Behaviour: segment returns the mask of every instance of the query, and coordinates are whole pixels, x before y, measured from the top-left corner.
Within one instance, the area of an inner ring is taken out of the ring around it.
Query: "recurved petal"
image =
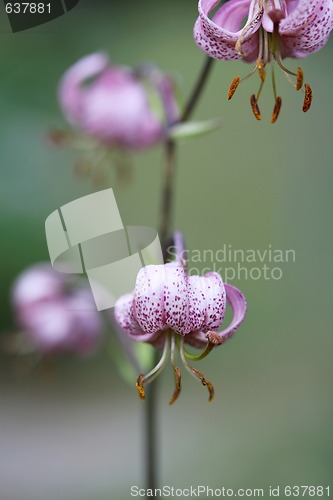
[[[145,333],[141,328],[135,317],[134,304],[134,299],[133,294],[125,294],[118,299],[115,304],[114,312],[115,318],[120,327],[124,330],[127,334],[136,336],[141,335]]]
[[[290,3],[294,8],[290,12],[287,17],[280,22],[279,31],[283,43],[282,52],[283,57],[305,57],[311,53],[315,52],[324,46],[328,39],[328,35],[333,28],[333,4],[332,0],[300,0],[297,2],[294,1]]]
[[[227,301],[231,307],[233,312],[233,317],[231,322],[226,329],[219,332],[213,332],[214,343],[217,345],[224,343],[228,338],[230,338],[239,327],[244,320],[246,312],[247,306],[246,300],[243,294],[235,287],[228,284],[224,284]],[[199,348],[204,346],[208,343],[207,334],[202,331],[186,336],[185,341],[189,344]]]
[[[66,71],[60,82],[58,93],[61,107],[68,121],[75,125],[80,121],[81,93],[81,87],[84,81],[100,74],[103,70],[107,68],[109,61],[108,57],[103,53],[94,53],[81,59]]]
[[[247,308],[247,303],[245,298],[241,291],[237,288],[229,284],[225,284],[226,295],[228,304],[231,306],[233,313],[233,317],[231,322],[227,328],[218,333],[219,337],[222,339],[221,344],[226,340],[233,335],[233,333],[237,330],[244,320]]]
[[[194,29],[194,37],[198,46],[212,58],[226,60],[235,60],[243,58],[250,63],[258,57],[258,35],[257,31],[260,25],[261,17],[255,10],[257,3],[253,0],[231,0],[223,4],[216,12],[210,20],[209,16],[210,12],[217,6],[220,0],[199,0],[199,17],[196,22]],[[242,45],[243,56],[236,52],[235,45],[242,33],[242,21],[248,17],[252,20],[251,24],[246,31]]]
[[[225,287],[219,273],[211,272],[201,277],[202,288],[206,302],[206,306],[205,321],[201,328],[203,332],[205,332],[219,328],[224,318],[226,301],[226,296]]]

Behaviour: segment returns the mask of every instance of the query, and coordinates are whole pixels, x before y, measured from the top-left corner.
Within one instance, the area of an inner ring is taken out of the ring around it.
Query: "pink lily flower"
[[[244,297],[238,289],[230,285],[223,283],[221,278],[216,272],[211,272],[203,276],[189,276],[182,265],[176,261],[163,265],[148,265],[140,270],[137,277],[135,291],[119,298],[115,306],[115,318],[120,326],[129,337],[135,340],[151,343],[157,347],[163,347],[163,353],[158,365],[145,376],[142,372],[137,379],[137,388],[141,398],[145,399],[144,385],[152,381],[162,370],[171,351],[171,363],[174,371],[176,387],[175,391],[170,401],[170,405],[177,399],[181,388],[181,371],[175,364],[175,352],[178,347],[183,365],[192,375],[208,388],[210,396],[209,400],[213,399],[214,392],[212,384],[200,372],[189,365],[187,360],[201,360],[211,351],[214,346],[223,344],[238,328],[244,319],[246,311],[246,302]],[[229,326],[222,331],[218,331],[223,321],[227,300],[233,311],[233,318]],[[197,356],[186,351],[184,345],[186,343],[205,350]]]
[[[70,123],[94,139],[101,143],[125,150],[145,149],[166,137],[167,126],[178,118],[178,111],[173,91],[172,81],[155,68],[149,67],[132,70],[126,67],[112,65],[106,55],[102,53],[95,53],[82,58],[66,71],[60,83],[59,90],[59,99],[64,114]]]
[[[235,60],[242,59],[247,62],[255,62],[255,66],[251,72],[243,78],[236,76],[229,87],[228,99],[232,98],[239,84],[251,76],[257,71],[261,80],[258,93],[252,95],[250,100],[253,112],[257,119],[261,120],[261,114],[257,103],[265,80],[267,63],[275,61],[282,70],[287,79],[296,89],[304,91],[303,111],[307,112],[311,106],[312,98],[312,91],[309,84],[303,85],[303,70],[299,66],[296,72],[291,71],[283,64],[282,60],[287,57],[301,59],[319,50],[326,44],[333,26],[333,0],[229,0],[217,9],[210,19],[209,15],[218,4],[220,0],[199,0],[199,16],[194,28],[194,35],[197,45],[212,58],[223,60]],[[273,65],[272,66],[272,77],[275,105],[271,120],[273,124],[278,117],[282,102],[281,96],[277,96]],[[247,21],[242,28],[242,22],[247,16]]]
[[[48,354],[58,352],[70,352],[80,356],[90,354],[95,351],[100,342],[103,329],[102,321],[95,306],[90,290],[86,288],[71,289],[71,284],[68,277],[53,270],[51,264],[37,264],[27,269],[17,277],[12,289],[12,300],[17,322],[23,331],[22,335],[28,339],[34,349],[43,354]]]

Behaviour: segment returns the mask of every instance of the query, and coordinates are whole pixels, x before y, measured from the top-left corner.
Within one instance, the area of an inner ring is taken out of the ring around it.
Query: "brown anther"
[[[140,399],[145,400],[145,392],[143,387],[143,383],[144,373],[140,373],[137,378],[136,385]]]
[[[180,368],[176,367],[174,368],[175,384],[175,390],[169,402],[170,405],[174,403],[177,399],[181,391],[181,372]]]
[[[300,90],[301,89],[303,85],[303,81],[304,75],[303,71],[301,67],[297,67],[296,85],[296,90]]]
[[[238,76],[236,76],[231,83],[228,90],[228,100],[230,100],[233,96],[240,82],[240,77]]]
[[[278,96],[276,99],[275,105],[271,118],[270,122],[273,123],[275,123],[279,115],[282,103],[282,98]]]
[[[211,331],[206,334],[206,337],[210,343],[211,344],[215,346],[216,345],[222,345],[220,344],[224,343],[224,338],[216,332]]]
[[[312,90],[309,84],[305,84],[305,95],[303,105],[303,109],[302,107],[303,112],[307,112],[310,109],[312,101]]]
[[[257,67],[260,78],[263,84],[265,81],[266,75],[265,68],[262,61],[260,60],[258,60],[257,63]]]
[[[212,383],[206,379],[202,373],[199,370],[192,368],[193,373],[198,377],[199,377],[203,386],[206,386],[209,392],[209,400],[207,401],[211,402],[213,400],[214,396],[214,389]]]
[[[262,117],[261,116],[260,110],[257,101],[256,96],[253,94],[252,96],[251,94],[250,101],[253,113],[257,120],[261,120]]]

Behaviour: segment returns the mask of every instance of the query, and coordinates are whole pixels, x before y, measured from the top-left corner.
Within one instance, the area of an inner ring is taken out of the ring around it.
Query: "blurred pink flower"
[[[143,384],[148,383],[162,370],[171,348],[171,359],[176,379],[176,391],[170,402],[172,403],[178,396],[180,391],[180,369],[174,365],[175,347],[178,346],[184,366],[210,390],[210,400],[213,396],[213,390],[212,386],[199,371],[189,366],[186,359],[202,359],[214,346],[223,344],[238,328],[244,319],[246,311],[246,302],[244,297],[238,289],[230,285],[223,284],[221,277],[214,271],[203,276],[189,276],[181,265],[176,262],[163,265],[148,265],[140,270],[137,277],[135,291],[119,298],[115,306],[115,317],[118,323],[127,335],[136,340],[151,343],[158,347],[164,345],[162,358],[158,365],[147,375],[140,374],[137,384],[140,396],[144,398]],[[233,319],[227,328],[218,332],[224,318],[227,299],[233,311]],[[184,350],[184,342],[196,347],[205,347],[204,355],[195,356],[191,355]]]
[[[89,289],[85,288],[70,289],[69,279],[66,275],[56,272],[49,264],[38,264],[23,272],[14,283],[12,291],[12,301],[18,323],[35,348],[43,353],[62,351],[68,351],[80,355],[88,354],[95,350],[99,343],[102,331],[102,324]]]
[[[178,113],[171,80],[155,68],[147,66],[136,71],[122,66],[111,65],[108,58],[104,53],[95,53],[82,58],[66,71],[60,83],[59,90],[59,98],[62,109],[67,119],[70,123],[98,141],[102,143],[124,149],[142,149],[148,147],[164,138],[169,124],[177,119]]]
[[[333,26],[333,0],[229,0],[217,9],[210,19],[209,15],[218,4],[220,0],[199,0],[199,17],[194,28],[194,35],[197,45],[212,58],[224,60],[233,60],[242,59],[247,62],[257,62],[251,73],[242,79],[236,76],[229,89],[228,99],[232,97],[239,83],[258,71],[262,83],[257,94],[251,96],[251,106],[257,119],[261,119],[258,102],[262,86],[265,79],[265,67],[270,62],[276,61],[289,81],[300,91],[303,86],[303,72],[301,68],[297,68],[297,72],[291,71],[282,64],[282,59],[287,57],[298,58],[303,58],[319,50],[326,44]],[[275,105],[271,121],[276,121],[281,107],[281,97],[277,96],[275,88],[274,74],[272,74]],[[310,85],[305,84],[304,88],[305,98],[303,104],[303,111],[307,112],[311,104],[312,94]],[[247,16],[247,21],[242,28],[242,22]]]

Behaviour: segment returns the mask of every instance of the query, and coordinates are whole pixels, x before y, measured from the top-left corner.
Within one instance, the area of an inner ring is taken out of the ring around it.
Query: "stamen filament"
[[[242,83],[252,76],[258,69],[258,65],[256,64],[252,70],[247,75],[241,79],[239,83]]]
[[[172,333],[171,340],[171,364],[174,371],[175,385],[175,389],[173,394],[169,402],[170,405],[174,403],[177,399],[178,398],[181,391],[181,371],[179,367],[176,367],[175,362],[175,350],[176,344],[175,335],[176,334]]]
[[[164,367],[166,363],[169,354],[170,344],[170,336],[167,332],[165,339],[165,341],[162,356],[157,364],[148,374],[144,375],[144,373],[140,373],[137,379],[136,385],[138,392],[140,398],[144,400],[145,398],[144,384],[149,384],[157,377]]]
[[[181,391],[181,371],[179,367],[174,367],[175,387],[175,388],[174,392],[169,402],[170,405],[174,403],[178,398]]]
[[[284,73],[286,73],[292,76],[298,77],[298,74],[293,72],[283,65],[282,60],[279,52],[274,52],[274,58]]]
[[[213,400],[214,396],[214,389],[212,383],[204,377],[204,375],[198,370],[191,367],[187,362],[184,350],[184,338],[181,338],[180,343],[180,355],[183,363],[185,367],[195,380],[199,381],[203,384],[202,385],[206,386],[209,392],[209,402]]]
[[[192,368],[192,369],[194,373],[200,380],[203,386],[206,386],[209,392],[209,402],[211,402],[213,400],[214,396],[214,389],[212,383],[206,379],[205,378],[201,372],[199,370]]]
[[[269,59],[269,41],[268,34],[264,29],[263,31],[263,37],[262,35],[263,41],[263,57],[264,65],[266,65],[268,63]],[[259,45],[259,49],[260,51],[260,47]]]
[[[274,97],[276,103],[277,97],[276,82],[275,78],[275,74],[273,62],[272,62],[271,66],[272,74],[272,84]]]
[[[256,101],[258,102],[260,96],[264,83],[264,82],[265,81],[261,80],[260,86],[256,96]]]
[[[184,348],[183,347],[185,358],[191,361],[199,361],[205,358],[212,350],[215,346],[213,343],[209,342],[208,342],[206,346],[202,352],[200,354],[196,355],[189,352]]]

